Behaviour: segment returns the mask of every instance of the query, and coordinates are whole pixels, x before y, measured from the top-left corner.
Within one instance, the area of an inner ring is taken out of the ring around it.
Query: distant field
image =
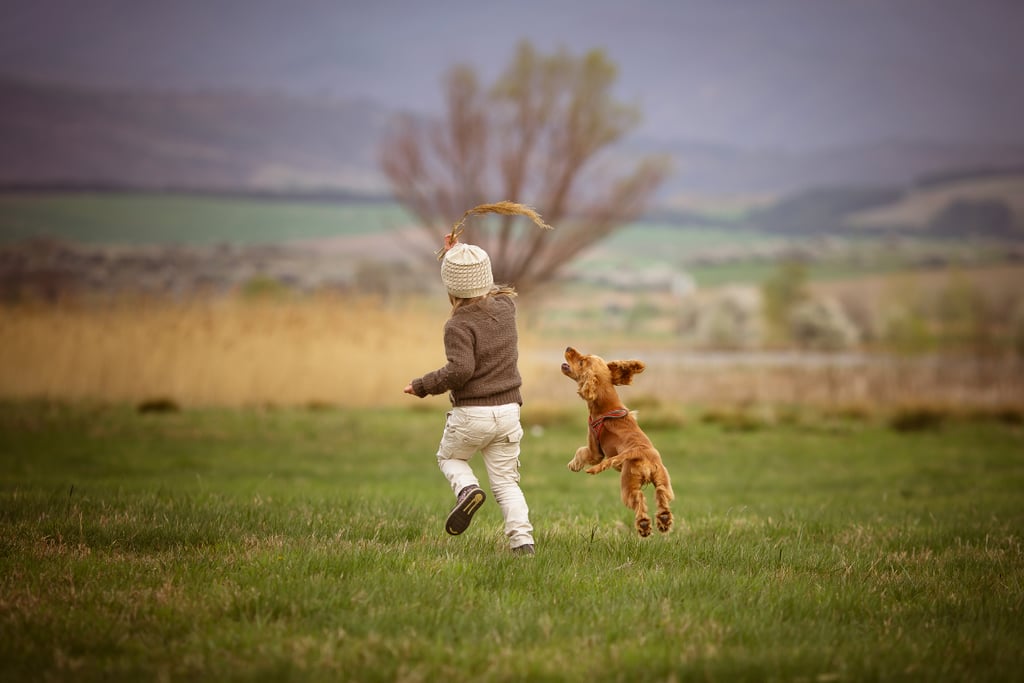
[[[204,244],[231,243],[250,244],[354,235],[388,230],[408,225],[412,220],[404,210],[393,204],[305,202],[278,201],[257,199],[153,194],[69,194],[0,195],[0,243],[42,236],[94,244]]]
[[[600,248],[607,252],[629,252],[660,259],[686,256],[687,251],[734,245],[762,246],[783,244],[788,240],[757,231],[739,227],[713,227],[647,222],[639,222],[629,225],[629,229],[617,232],[601,243]]]
[[[879,254],[876,258],[857,261],[845,259],[824,260],[810,264],[806,270],[808,279],[813,282],[830,283],[845,281],[855,282],[900,274],[925,277],[938,275],[948,277],[949,270],[963,270],[963,266],[951,265],[940,268],[924,268],[910,263],[907,256]],[[778,263],[770,261],[738,260],[737,262],[719,265],[695,266],[687,269],[701,288],[710,288],[728,285],[759,285],[778,271]],[[986,248],[980,246],[973,256],[964,257],[970,269],[983,270],[993,268],[1002,269],[998,253],[986,254]],[[954,246],[947,249],[931,249],[929,253],[945,254],[950,264],[957,264],[956,255],[965,251]],[[1009,266],[1015,270],[1020,274],[1020,267]]]
[[[741,247],[765,247],[785,244],[785,239],[742,227],[711,227],[696,225],[677,225],[642,221],[634,223],[615,233],[582,255],[579,268],[615,268],[625,266],[633,268],[642,268],[657,264],[679,265],[700,252]]]
[[[145,245],[150,244],[210,244],[227,243],[250,244],[377,234],[408,226],[415,220],[397,204],[309,202],[158,194],[65,194],[0,195],[0,244],[42,235],[89,244]],[[678,260],[697,249],[743,244],[778,244],[780,240],[752,231],[658,224],[639,222],[612,236],[585,257],[592,263],[619,262],[624,257],[636,266],[652,260]]]
[[[0,244],[43,236],[95,245],[104,244],[135,246],[165,244],[189,245],[252,244],[331,239],[333,249],[365,249],[368,241],[414,224],[416,220],[398,204],[324,202],[166,194],[64,193],[60,194],[0,194]],[[584,252],[575,266],[580,270],[641,270],[652,267],[684,268],[702,288],[741,283],[756,284],[765,280],[777,267],[765,253],[777,253],[794,240],[735,225],[703,226],[637,221]],[[812,263],[807,274],[814,280],[832,280],[900,271],[912,266],[923,250],[954,263],[999,262],[1001,245],[961,241],[920,239],[897,250],[877,237],[864,237],[848,244],[848,249],[863,254],[858,260],[835,258]],[[718,264],[705,263],[697,256],[724,253]]]
[[[156,194],[64,194],[0,195],[0,243],[44,235],[86,243],[136,245],[170,243],[174,244],[259,243],[326,238],[382,232],[410,225],[415,219],[397,204],[315,202]],[[754,231],[689,227],[642,222],[611,237],[596,250],[601,258],[614,258],[617,252],[628,252],[632,258],[685,256],[688,250],[742,243],[777,243],[781,241]]]

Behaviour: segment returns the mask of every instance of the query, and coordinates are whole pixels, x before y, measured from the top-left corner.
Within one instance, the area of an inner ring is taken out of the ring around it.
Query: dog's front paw
[[[601,465],[596,465],[589,467],[585,470],[588,474],[595,475],[602,471]]]
[[[577,472],[583,469],[583,468],[590,459],[590,452],[586,445],[577,449],[572,460],[568,464],[568,468],[570,471]]]

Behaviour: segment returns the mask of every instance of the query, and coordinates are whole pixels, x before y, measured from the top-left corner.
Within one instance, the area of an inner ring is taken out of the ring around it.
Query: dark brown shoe
[[[458,535],[462,533],[469,527],[473,516],[486,499],[485,492],[478,486],[472,485],[464,488],[459,494],[457,504],[448,515],[445,526],[446,532],[451,535]]]

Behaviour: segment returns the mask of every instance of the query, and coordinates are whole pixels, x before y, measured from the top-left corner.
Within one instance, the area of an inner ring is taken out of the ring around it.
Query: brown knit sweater
[[[444,327],[444,343],[448,363],[441,368],[412,381],[413,392],[420,397],[450,392],[450,400],[454,406],[493,406],[511,403],[522,403],[520,388],[522,381],[517,367],[518,355],[518,341],[516,323],[516,306],[513,298],[506,295],[493,295],[456,308]]]

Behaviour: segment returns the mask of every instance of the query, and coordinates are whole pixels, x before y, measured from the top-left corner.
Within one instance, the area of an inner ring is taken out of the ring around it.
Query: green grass
[[[70,193],[49,195],[0,195],[0,241],[14,241],[42,235],[92,244],[172,244],[263,243],[375,232],[408,225],[411,219],[399,206],[390,204],[330,203],[272,201],[259,199],[149,194]]]
[[[937,431],[902,433],[860,421],[736,432],[705,422],[652,424],[651,434],[673,474],[677,528],[669,535],[638,539],[612,473],[592,477],[566,471],[565,464],[584,435],[583,414],[537,416],[547,427],[524,441],[523,483],[536,529],[538,556],[519,559],[506,550],[498,507],[489,501],[464,537],[446,537],[441,524],[453,500],[433,459],[445,408],[347,412],[331,410],[197,411],[140,415],[127,408],[7,403],[0,412],[0,680],[620,680],[1008,680],[1017,676],[1024,633],[1024,433],[1019,426],[992,422],[947,422]]]

